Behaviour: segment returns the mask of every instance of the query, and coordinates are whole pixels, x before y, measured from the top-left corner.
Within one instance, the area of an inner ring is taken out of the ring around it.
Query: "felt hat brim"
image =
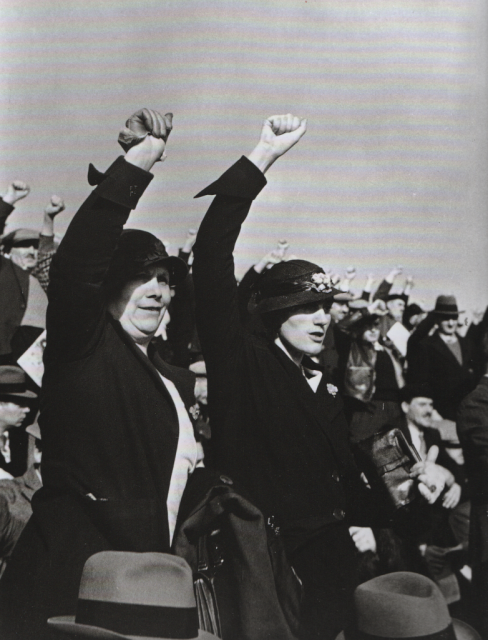
[[[187,264],[180,258],[176,256],[168,256],[152,261],[150,260],[146,261],[144,266],[154,265],[156,264],[164,266],[168,269],[170,276],[170,282],[171,286],[178,285],[184,280],[187,275],[189,270]]]
[[[6,396],[14,398],[17,397],[30,398],[32,399],[37,398],[37,394],[31,391],[27,390],[24,392],[18,392],[8,391],[2,392],[1,387],[0,388],[0,395],[1,397]]]
[[[448,318],[457,318],[460,314],[465,312],[464,310],[454,311],[438,311],[434,310],[434,314],[438,316],[442,316]]]
[[[453,618],[452,621],[455,634],[457,640],[481,640],[481,637],[475,629],[468,624],[461,620]]]
[[[308,291],[304,291],[277,296],[269,297],[262,300],[257,304],[250,302],[248,306],[248,311],[253,314],[258,314],[270,312],[316,302],[320,302],[326,300],[335,301],[337,297],[345,294],[334,288],[330,291],[318,292],[314,290]]]
[[[477,633],[475,629],[468,624],[458,619],[453,618],[452,622],[456,640],[481,640],[481,636]],[[338,635],[335,640],[346,640],[346,637],[344,631],[341,631]]]
[[[75,616],[60,616],[48,619],[48,623],[53,629],[57,629],[61,632],[70,634],[76,637],[91,638],[95,640],[178,640],[163,636],[158,638],[156,637],[134,636],[124,635],[102,628],[89,625],[80,624],[75,622]],[[191,640],[220,640],[215,635],[199,629],[198,636]]]

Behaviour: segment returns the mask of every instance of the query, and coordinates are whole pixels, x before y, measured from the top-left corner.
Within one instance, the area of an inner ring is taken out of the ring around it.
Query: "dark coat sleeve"
[[[460,442],[464,452],[466,472],[472,489],[474,493],[473,498],[477,504],[488,504],[488,391],[483,392],[479,387],[466,398],[460,406],[457,418],[457,428]]]
[[[373,301],[376,301],[377,299],[381,299],[385,301],[392,288],[392,284],[387,282],[386,280],[383,280],[378,287],[376,291],[373,296]]]
[[[8,217],[12,212],[14,210],[14,206],[8,203],[4,202],[2,198],[0,198],[0,235],[4,234],[5,225]]]
[[[170,307],[170,314],[171,320],[167,329],[168,340],[172,351],[172,359],[171,363],[176,366],[187,368],[191,364],[190,359],[190,345],[193,339],[195,330],[195,298],[193,278],[192,274],[188,274],[183,282],[178,285],[175,289],[175,294]]]
[[[195,283],[197,328],[207,368],[225,375],[225,368],[231,356],[237,348],[242,336],[242,327],[240,322],[236,279],[234,273],[233,250],[239,234],[241,226],[247,215],[253,200],[267,183],[260,169],[243,156],[215,182],[195,196],[216,195],[200,227],[194,249],[193,275]]]
[[[151,174],[125,161],[121,155],[102,177],[98,186],[83,203],[71,222],[51,265],[48,293],[49,301],[47,316],[48,345],[45,356],[46,364],[54,359],[64,361],[79,359],[89,353],[100,337],[101,321],[105,313],[102,284],[116,246],[131,209],[135,208],[141,195],[152,179]]]
[[[246,323],[249,317],[248,304],[252,295],[254,286],[259,279],[261,274],[257,273],[254,268],[254,265],[245,273],[238,286],[238,296],[240,317],[242,322]]]

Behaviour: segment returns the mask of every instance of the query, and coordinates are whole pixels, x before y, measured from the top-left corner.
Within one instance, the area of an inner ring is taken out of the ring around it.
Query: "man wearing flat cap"
[[[1,639],[47,640],[53,633],[45,622],[50,616],[74,614],[82,569],[88,556],[100,551],[169,552],[181,498],[189,475],[202,460],[194,435],[194,374],[163,363],[151,343],[177,286],[187,274],[187,265],[177,257],[168,256],[164,244],[148,231],[122,228],[152,179],[151,167],[163,157],[172,122],[172,113],[165,116],[146,108],[133,115],[119,135],[119,141],[125,152],[103,174],[90,165],[89,182],[96,187],[74,217],[51,265],[47,319],[47,341],[39,423],[43,439],[42,488],[34,497],[32,517],[17,546],[0,584],[0,609],[10,613],[0,632]]]
[[[434,310],[430,314],[433,322],[437,323],[437,329],[434,334],[423,339],[411,349],[409,344],[408,367],[408,381],[417,384],[426,384],[431,390],[435,408],[444,419],[455,421],[457,410],[461,401],[474,387],[476,383],[475,363],[472,345],[469,339],[461,337],[456,333],[459,314],[456,298],[451,295],[441,295],[437,298]]]
[[[47,305],[47,297],[45,291],[48,281],[48,271],[52,257],[55,252],[53,224],[54,217],[65,209],[64,201],[57,196],[52,196],[50,203],[45,207],[43,225],[40,233],[34,229],[19,228],[0,237],[0,298],[3,303],[0,307],[0,364],[15,363],[18,358],[44,330]],[[0,235],[2,234],[8,217],[14,209],[15,203],[29,194],[30,190],[27,184],[18,180],[11,183],[0,202]]]
[[[237,285],[234,273],[233,251],[242,225],[254,199],[267,183],[264,174],[271,165],[299,141],[306,131],[306,122],[290,114],[271,117],[264,122],[259,143],[248,157],[243,157],[197,196],[216,195],[200,227],[194,250],[193,272],[195,285],[197,327],[208,374],[208,400],[216,467],[244,486],[275,532],[283,536],[288,558],[304,586],[301,638],[335,638],[350,613],[355,582],[356,551],[348,530],[349,525],[381,520],[380,507],[371,500],[355,466],[348,444],[343,404],[335,386],[323,375],[311,357],[320,354],[331,317],[330,306],[338,292],[320,266],[304,260],[292,260],[275,264],[260,278],[250,304],[252,312],[259,314],[268,334],[267,338],[250,334],[241,326]]]

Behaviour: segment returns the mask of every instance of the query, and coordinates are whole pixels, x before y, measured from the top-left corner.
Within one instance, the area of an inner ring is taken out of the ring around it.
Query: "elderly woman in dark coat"
[[[44,487],[33,498],[33,516],[23,535],[1,584],[1,637],[39,640],[51,637],[46,624],[49,616],[74,614],[83,565],[89,556],[101,550],[169,552],[180,500],[188,476],[199,463],[200,454],[194,436],[194,378],[192,373],[165,364],[150,344],[178,283],[186,276],[187,266],[176,257],[169,257],[163,244],[149,232],[122,229],[129,215],[153,177],[149,170],[163,156],[173,117],[145,109],[133,115],[119,138],[126,151],[103,175],[90,166],[89,182],[98,185],[75,215],[52,263],[47,322],[47,343],[40,418],[44,453],[42,472]]]

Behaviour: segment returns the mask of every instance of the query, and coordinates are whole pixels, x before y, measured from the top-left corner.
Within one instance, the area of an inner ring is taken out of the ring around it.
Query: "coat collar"
[[[313,391],[299,368],[283,350],[273,343],[270,343],[270,349],[283,367],[291,381],[300,402],[309,415],[311,415],[319,425],[322,432],[327,436],[327,426],[330,422],[342,409],[342,404],[327,391],[327,381],[324,374],[316,392]],[[306,356],[303,361],[304,367],[319,370],[322,368]]]
[[[161,378],[161,375],[165,377],[173,382],[191,418],[192,424],[196,424],[193,416],[195,403],[194,392],[194,376],[192,372],[187,372],[171,366],[164,362],[157,352],[153,345],[149,345],[148,350],[148,356],[139,348],[123,329],[119,322],[110,317],[111,324],[116,332],[124,343],[150,375],[156,386],[166,398],[176,417],[177,417],[176,408],[170,394]]]
[[[463,364],[462,366],[447,345],[439,335],[437,330],[430,339],[431,344],[433,348],[450,361],[460,367],[464,366],[466,362],[467,357],[466,348],[466,344],[465,340],[461,336],[457,336],[460,346],[463,360]]]

